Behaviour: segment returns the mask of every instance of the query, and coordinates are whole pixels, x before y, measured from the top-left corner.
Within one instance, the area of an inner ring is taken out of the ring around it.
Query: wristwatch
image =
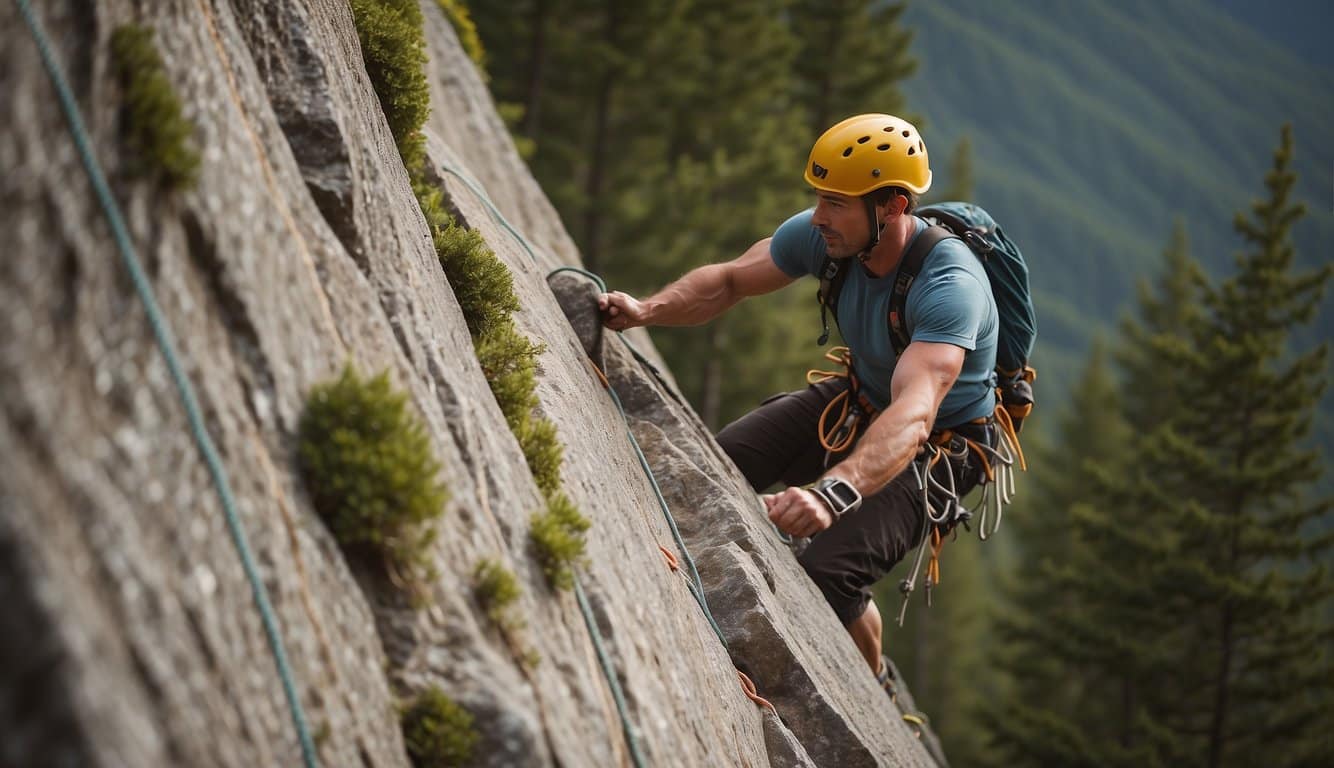
[[[819,497],[830,510],[835,521],[839,519],[845,513],[855,510],[860,506],[862,499],[861,495],[849,482],[836,477],[828,476],[823,478],[809,489]]]

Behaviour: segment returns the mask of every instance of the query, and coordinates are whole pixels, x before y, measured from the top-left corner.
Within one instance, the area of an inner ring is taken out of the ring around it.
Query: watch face
[[[839,478],[826,478],[817,485],[817,490],[821,491],[821,495],[825,497],[836,515],[841,515],[857,506],[861,499],[855,488],[845,481]]]
[[[828,489],[830,493],[838,502],[840,507],[846,508],[855,503],[858,499],[856,491],[848,484],[842,481],[838,481],[830,485]]]

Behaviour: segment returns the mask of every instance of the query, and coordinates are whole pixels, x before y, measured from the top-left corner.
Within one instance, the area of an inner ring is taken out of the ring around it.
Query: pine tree
[[[1173,419],[1175,428],[1153,447],[1152,458],[1171,471],[1162,485],[1191,502],[1173,508],[1172,524],[1189,533],[1173,574],[1193,609],[1183,630],[1193,652],[1182,660],[1186,699],[1166,718],[1194,737],[1201,765],[1314,765],[1334,762],[1334,746],[1320,708],[1334,694],[1334,660],[1328,650],[1334,636],[1327,605],[1334,588],[1326,571],[1314,563],[1334,552],[1334,536],[1316,531],[1331,509],[1331,499],[1312,499],[1312,488],[1322,472],[1318,454],[1304,447],[1324,381],[1326,345],[1298,353],[1289,350],[1292,331],[1313,318],[1332,267],[1295,273],[1290,231],[1304,209],[1292,200],[1292,132],[1285,125],[1272,168],[1265,179],[1268,198],[1252,203],[1250,216],[1238,213],[1234,225],[1247,247],[1237,258],[1235,276],[1204,290],[1205,316],[1192,325],[1188,343],[1172,348],[1169,363],[1178,369],[1185,408]]]
[[[1120,412],[1120,393],[1100,345],[1095,346],[1068,410],[1060,417],[1053,447],[1034,452],[1033,500],[1023,505],[1028,515],[1013,514],[1010,535],[1021,551],[1016,572],[1006,583],[1006,609],[998,615],[997,628],[1003,650],[992,668],[1008,672],[1008,707],[985,709],[980,715],[996,746],[987,759],[993,765],[1078,766],[1134,764],[1138,756],[1097,750],[1097,731],[1124,731],[1126,690],[1134,673],[1126,664],[1133,644],[1115,636],[1114,614],[1136,588],[1133,568],[1127,569],[1123,555],[1137,551],[1124,545],[1124,538],[1138,529],[1119,525],[1118,515],[1097,491],[1128,471],[1130,431]],[[1102,604],[1088,598],[1095,593],[1107,598]]]
[[[917,63],[908,53],[913,33],[900,25],[900,20],[906,7],[905,3],[874,3],[863,0],[798,0],[792,7],[792,25],[802,43],[795,68],[798,79],[797,100],[806,107],[811,140],[840,119],[855,114],[873,112],[903,115],[904,99],[898,85],[915,71]]]
[[[932,188],[929,192],[929,196],[923,203],[951,201],[969,201],[973,198],[975,186],[971,141],[965,136],[958,140],[951,155],[947,172],[938,174],[935,184],[946,181],[947,185]]]
[[[1199,293],[1204,281],[1203,269],[1190,256],[1189,242],[1184,223],[1179,219],[1174,222],[1169,242],[1163,253],[1164,270],[1154,286],[1143,280],[1137,287],[1138,318],[1127,316],[1120,323],[1121,342],[1115,352],[1121,380],[1125,383],[1125,407],[1128,421],[1140,432],[1147,432],[1168,420],[1179,407],[1181,399],[1174,391],[1178,373],[1164,363],[1163,356],[1156,353],[1155,344],[1175,344],[1200,317],[1202,309]]]
[[[1266,182],[1270,197],[1252,206],[1252,219],[1239,215],[1235,226],[1247,244],[1233,276],[1213,286],[1190,263],[1179,234],[1166,255],[1168,270],[1156,296],[1142,292],[1142,322],[1128,323],[1127,382],[1132,461],[1105,466],[1087,479],[1086,501],[1073,508],[1066,565],[1048,573],[1053,592],[1019,600],[1028,605],[1007,628],[1014,639],[1021,708],[991,724],[999,745],[1019,763],[1077,765],[1324,765],[1334,757],[1334,744],[1319,719],[1334,699],[1329,575],[1315,563],[1331,554],[1334,538],[1326,532],[1330,500],[1310,498],[1321,469],[1314,453],[1302,447],[1322,384],[1325,348],[1294,354],[1287,349],[1291,332],[1313,315],[1330,268],[1295,274],[1288,232],[1302,210],[1291,202],[1291,138],[1287,129]],[[1039,672],[1044,657],[1065,680],[1053,689],[1051,675]],[[1172,303],[1199,294],[1203,299],[1197,309]],[[1044,608],[1062,593],[1076,599]],[[1027,707],[1036,695],[1053,707]]]

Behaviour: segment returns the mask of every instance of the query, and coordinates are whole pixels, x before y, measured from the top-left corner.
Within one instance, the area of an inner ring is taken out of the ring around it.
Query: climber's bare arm
[[[783,272],[772,261],[769,250],[770,237],[755,243],[740,256],[729,262],[707,265],[693,270],[650,297],[641,301],[622,292],[616,291],[600,295],[599,304],[605,326],[618,331],[639,326],[656,325],[677,326],[702,324],[718,316],[744,298],[771,292],[790,284],[794,279]]]
[[[851,483],[864,497],[877,493],[906,468],[929,437],[938,408],[960,373],[964,359],[964,349],[948,343],[914,342],[907,347],[897,364],[891,385],[892,403],[870,425],[852,454],[825,473]],[[771,520],[782,530],[795,536],[809,536],[832,525],[832,514],[814,493],[800,488],[789,488],[782,492],[765,498]]]

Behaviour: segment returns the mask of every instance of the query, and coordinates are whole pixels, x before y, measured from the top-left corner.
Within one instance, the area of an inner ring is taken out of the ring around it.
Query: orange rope
[[[965,438],[965,442],[981,462],[985,474],[989,481],[995,482],[995,477],[993,469],[987,457],[984,449],[977,443],[969,438]]]
[[[1027,470],[1026,462],[1010,415],[1003,405],[998,405],[995,413],[997,422],[1000,426],[1010,444],[1014,449],[1017,455],[1020,467],[1025,471]]]
[[[939,557],[945,541],[938,526],[933,526],[931,530],[931,557],[927,567],[927,583],[932,586],[940,584],[940,580]]]
[[[850,390],[845,390],[834,397],[826,406],[822,413],[818,424],[817,435],[823,448],[832,453],[839,453],[850,447],[853,443],[860,425],[860,418],[855,416],[850,421],[851,409]],[[836,406],[840,408],[835,425],[832,429],[827,426],[827,419]],[[835,443],[839,430],[846,426],[848,430],[846,435]]]
[[[667,564],[671,571],[675,572],[679,571],[679,562],[675,554],[661,545],[657,545],[666,560]]]
[[[609,380],[603,372],[591,358],[586,357],[587,362],[594,371],[604,387],[605,388],[610,389]]]
[[[825,359],[844,367],[844,371],[807,370],[807,380],[809,384],[817,384],[836,379],[850,379],[851,386],[831,399],[822,412],[817,426],[817,435],[822,447],[828,452],[839,453],[849,449],[855,441],[864,413],[853,411],[853,392],[857,387],[855,378],[852,374],[852,362],[850,350],[845,346],[839,346],[825,353]],[[837,409],[837,415],[833,427],[828,426],[830,417]],[[839,440],[839,432],[846,428],[848,432]]]
[[[809,384],[816,384],[836,378],[847,378],[851,369],[851,355],[850,350],[847,346],[834,347],[823,355],[828,361],[844,366],[844,371],[825,371],[817,369],[810,369],[807,373],[807,380]]]
[[[766,699],[757,694],[757,690],[753,682],[743,673],[739,670],[736,671],[745,695],[756,704],[777,714],[776,709],[773,704]]]

